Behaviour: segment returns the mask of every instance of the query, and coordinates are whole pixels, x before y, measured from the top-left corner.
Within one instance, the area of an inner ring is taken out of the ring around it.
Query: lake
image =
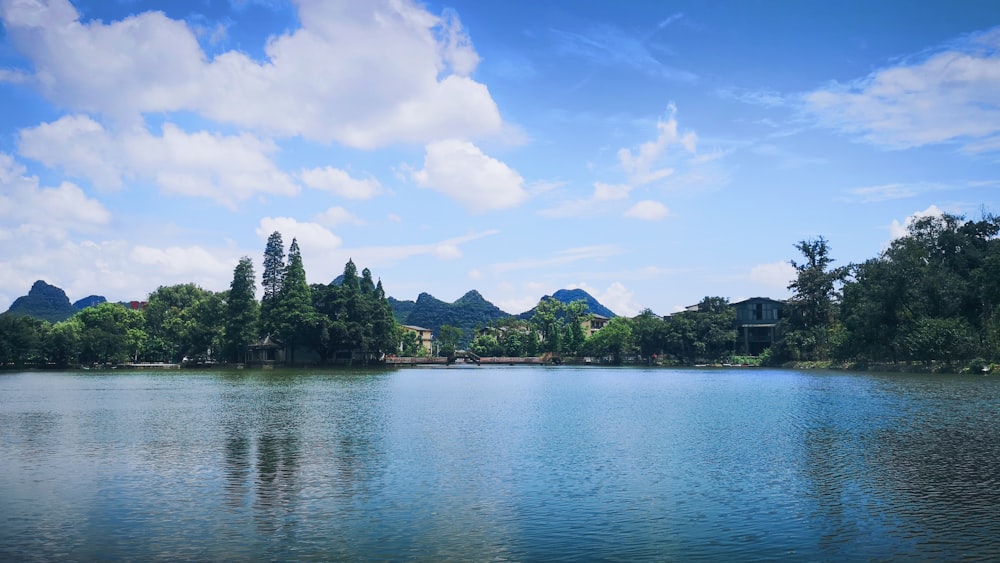
[[[710,560],[1000,559],[1000,378],[964,376],[842,373],[755,369],[678,369],[455,366],[362,372],[308,371],[33,372],[0,374],[0,560],[462,560],[569,561]]]

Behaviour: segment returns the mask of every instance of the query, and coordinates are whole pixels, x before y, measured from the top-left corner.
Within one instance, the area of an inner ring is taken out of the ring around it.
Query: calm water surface
[[[981,377],[886,375],[756,370],[658,370],[589,368],[483,367],[367,372],[14,373],[0,375],[0,560],[622,560],[911,560],[1000,559],[1000,379]]]

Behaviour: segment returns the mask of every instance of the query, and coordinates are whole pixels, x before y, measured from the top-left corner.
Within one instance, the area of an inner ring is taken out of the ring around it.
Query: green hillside
[[[32,286],[28,294],[16,299],[8,309],[7,314],[18,316],[29,316],[37,319],[44,320],[54,323],[68,319],[77,312],[77,308],[72,305],[64,291],[41,280],[37,280]]]

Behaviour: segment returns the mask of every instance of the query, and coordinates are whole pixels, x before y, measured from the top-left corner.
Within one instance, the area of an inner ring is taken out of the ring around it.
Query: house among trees
[[[740,353],[748,355],[758,355],[766,349],[772,347],[776,341],[776,327],[781,318],[785,303],[781,301],[763,297],[756,297],[730,304],[736,311],[735,327],[737,331],[737,349]]]
[[[283,344],[268,335],[266,337],[255,342],[249,345],[247,349],[246,362],[249,365],[265,366],[285,363],[285,348]]]
[[[432,354],[432,331],[429,329],[413,325],[401,325],[401,328],[416,335],[419,345],[424,349],[427,354]]]
[[[607,324],[609,320],[608,317],[594,313],[591,313],[589,316],[581,321],[581,325],[583,329],[584,335],[588,338],[592,336]]]

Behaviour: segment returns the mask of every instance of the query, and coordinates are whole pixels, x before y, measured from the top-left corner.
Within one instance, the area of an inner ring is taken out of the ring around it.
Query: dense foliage
[[[289,363],[323,363],[336,359],[349,363],[369,363],[398,350],[401,335],[380,282],[374,283],[367,268],[359,277],[352,261],[346,265],[343,285],[308,286],[297,240],[288,247],[287,264],[279,232],[269,237],[264,260],[266,276],[262,277],[264,301],[258,304],[252,260],[244,256],[237,264],[229,290],[216,293],[191,284],[161,286],[150,295],[144,309],[134,309],[115,303],[99,303],[55,324],[31,316],[6,313],[0,316],[0,366],[54,365],[112,365],[136,362],[247,362],[247,349],[265,336],[284,347]],[[62,291],[57,289],[62,301],[69,303]],[[302,350],[309,352],[301,359],[296,355]]]
[[[1000,359],[1000,238],[1000,219],[989,215],[978,221],[967,221],[953,214],[937,217],[925,217],[912,222],[905,236],[894,241],[882,255],[854,267],[852,278],[844,284],[839,313],[828,329],[837,339],[831,355],[840,359],[868,362],[946,362]]]
[[[864,364],[886,364],[905,363],[985,366],[1000,359],[1000,229],[1000,219],[990,214],[975,222],[952,214],[919,218],[910,224],[905,235],[893,241],[881,255],[859,264],[838,268],[830,268],[829,247],[824,239],[800,242],[797,247],[807,259],[803,265],[795,264],[798,275],[790,286],[794,293],[780,327],[781,339],[770,357],[777,362],[789,360],[834,360]]]

